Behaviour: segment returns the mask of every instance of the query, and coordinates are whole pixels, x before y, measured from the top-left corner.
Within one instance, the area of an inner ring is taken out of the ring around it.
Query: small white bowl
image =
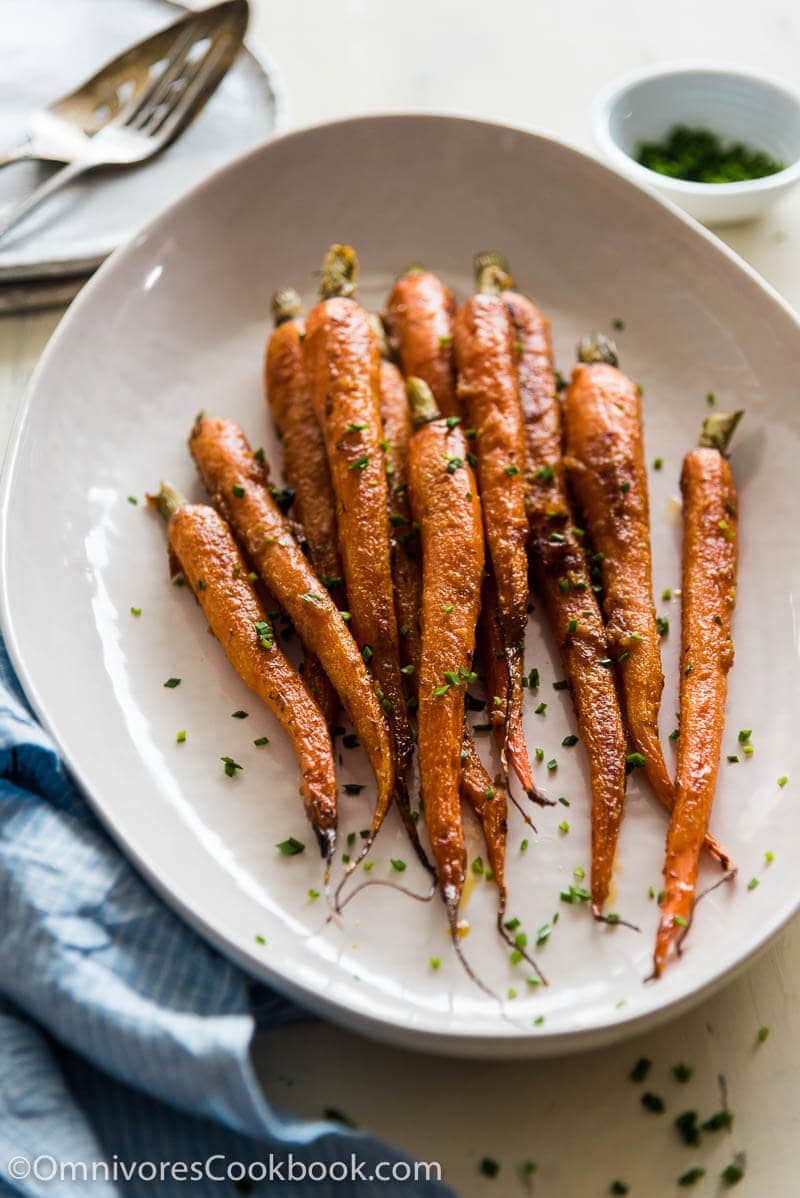
[[[594,100],[592,115],[595,140],[609,163],[635,182],[649,188],[706,224],[728,224],[758,217],[800,179],[800,96],[781,82],[737,68],[690,62],[660,65],[633,72],[607,85]],[[783,171],[754,180],[719,184],[684,181],[659,174],[637,163],[635,156],[640,142],[659,140],[676,124],[707,128],[718,134],[724,141],[740,141],[787,164]]]

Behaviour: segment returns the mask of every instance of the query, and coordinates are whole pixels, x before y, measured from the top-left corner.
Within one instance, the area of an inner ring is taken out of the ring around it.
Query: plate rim
[[[800,316],[780,293],[723,241],[673,204],[568,141],[524,126],[434,111],[369,114],[319,122],[266,139],[227,162],[178,197],[128,241],[115,249],[94,274],[55,328],[28,381],[11,429],[0,478],[0,624],[9,656],[28,703],[53,740],[66,771],[119,849],[172,910],[227,958],[235,961],[244,971],[315,1014],[376,1040],[439,1055],[489,1059],[528,1058],[564,1055],[618,1042],[665,1023],[701,1003],[746,969],[765,952],[800,909],[800,892],[766,927],[746,954],[702,983],[652,1009],[638,1014],[610,1016],[592,1027],[560,1031],[539,1030],[511,1036],[485,1032],[433,1030],[381,1016],[343,1000],[315,994],[263,961],[259,961],[214,928],[177,882],[167,882],[150,863],[146,853],[135,850],[102,799],[94,795],[79,766],[71,760],[26,665],[9,604],[7,560],[10,498],[18,453],[41,376],[97,287],[148,239],[157,235],[181,205],[193,203],[225,174],[264,154],[276,143],[303,138],[310,134],[361,125],[436,121],[522,135],[569,151],[635,192],[642,193],[697,234],[743,272],[793,325],[800,341]]]

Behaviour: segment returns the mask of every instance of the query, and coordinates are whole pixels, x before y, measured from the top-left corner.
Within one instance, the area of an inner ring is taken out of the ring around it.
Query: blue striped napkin
[[[100,1198],[274,1193],[319,1198],[368,1195],[443,1198],[453,1192],[434,1182],[405,1180],[407,1157],[368,1136],[328,1122],[300,1120],[267,1104],[250,1064],[249,1047],[256,1026],[277,1026],[306,1014],[250,980],[171,913],[117,850],[66,776],[50,737],[32,716],[0,640],[0,1192],[59,1198],[87,1190]],[[339,1180],[353,1153],[368,1178],[378,1162],[400,1163],[394,1181]],[[333,1179],[290,1181],[286,1173],[291,1152],[296,1176],[313,1162],[312,1178],[333,1166]],[[151,1175],[163,1162],[178,1162],[177,1174]],[[181,1164],[202,1172],[184,1176]]]

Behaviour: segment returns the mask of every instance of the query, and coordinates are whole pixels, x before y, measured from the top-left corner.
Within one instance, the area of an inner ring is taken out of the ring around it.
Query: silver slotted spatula
[[[49,196],[80,175],[94,169],[138,164],[152,157],[177,137],[200,111],[231,66],[243,42],[249,15],[248,0],[226,0],[188,15],[119,55],[73,92],[32,116],[26,141],[0,157],[0,165],[25,158],[38,158],[64,162],[64,166],[19,202],[0,214],[0,237]]]

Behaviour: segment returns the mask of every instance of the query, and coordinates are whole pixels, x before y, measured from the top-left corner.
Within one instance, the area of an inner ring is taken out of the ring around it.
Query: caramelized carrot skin
[[[673,790],[658,736],[658,717],[663,681],[652,584],[648,492],[641,426],[641,398],[634,383],[614,367],[601,363],[576,366],[564,405],[567,462],[572,486],[582,510],[594,551],[602,555],[602,601],[610,657],[618,664],[628,728],[636,750],[644,755],[647,778],[663,805],[672,806]]]
[[[382,360],[380,397],[381,411],[389,465],[389,511],[394,520],[391,526],[392,542],[392,558],[397,616],[401,631],[407,629],[406,635],[400,637],[404,664],[414,666],[412,693],[417,695],[421,647],[420,618],[422,607],[422,574],[418,557],[410,554],[407,546],[413,518],[408,487],[408,457],[413,428],[404,383],[396,366]],[[487,845],[487,854],[503,903],[505,894],[504,872],[507,804],[505,792],[494,786],[477,752],[471,736],[465,725],[462,736],[462,771],[460,787],[461,797],[470,803],[481,825]]]
[[[468,423],[478,432],[472,444],[477,458],[477,474],[483,508],[488,553],[496,579],[499,608],[507,647],[522,645],[527,619],[528,587],[526,543],[527,537],[524,474],[525,450],[523,424],[518,392],[517,359],[511,323],[501,297],[479,294],[467,300],[457,314],[454,329],[454,348],[459,377],[458,394],[465,406]]]
[[[302,344],[304,325],[302,321],[290,320],[276,327],[270,336],[265,361],[265,386],[271,412],[281,438],[285,476],[294,493],[294,511],[302,528],[312,565],[337,599],[334,579],[342,579],[342,566],[338,548],[335,500],[331,484],[323,437],[314,411],[303,365]]]
[[[408,489],[408,453],[413,429],[403,378],[394,363],[383,360],[380,366],[380,407],[385,441],[392,570],[395,592],[395,605],[402,664],[418,670],[420,651],[421,569],[417,552],[418,541],[412,526],[412,517]]]
[[[302,530],[309,556],[316,572],[340,608],[344,606],[343,586],[334,580],[342,578],[342,568],[337,545],[335,505],[322,435],[315,417],[302,364],[302,338],[305,324],[299,320],[290,320],[276,327],[270,336],[264,366],[265,389],[274,421],[281,439],[285,477],[294,494],[293,512]],[[338,706],[335,692],[318,660],[312,655],[306,655],[304,678],[330,726],[335,720]]]
[[[294,538],[284,516],[268,492],[263,464],[257,461],[239,425],[232,420],[201,418],[195,424],[190,439],[190,449],[205,485],[215,504],[229,521],[257,571],[291,619],[304,645],[316,654],[339,695],[367,755],[378,782],[378,798],[373,825],[376,832],[388,808],[395,782],[388,729],[361,655],[341,615]]]
[[[389,711],[397,755],[398,775],[403,773],[411,758],[412,743],[400,673],[398,634],[393,595],[387,513],[388,494],[379,399],[379,353],[374,331],[365,310],[352,300],[340,297],[322,301],[309,313],[303,346],[304,363],[316,415],[323,433],[331,478],[337,504],[337,524],[353,631],[359,646],[371,648],[371,666]]]
[[[401,364],[404,375],[418,377],[429,385],[441,413],[446,417],[460,414],[456,395],[456,382],[452,351],[453,328],[456,306],[453,294],[436,275],[426,271],[413,271],[399,278],[389,296],[384,317],[390,343]]]
[[[422,647],[419,674],[418,744],[420,779],[426,823],[443,897],[451,911],[458,904],[464,880],[466,859],[459,797],[466,683],[447,685],[446,673],[471,672],[484,562],[484,546],[480,504],[472,471],[466,463],[466,442],[459,428],[448,429],[444,420],[436,420],[420,428],[411,439],[409,473],[412,509],[421,529],[423,564]],[[448,473],[447,463],[457,457],[465,465]]]
[[[681,480],[684,531],[681,612],[680,726],[674,808],[668,833],[664,873],[665,889],[655,951],[655,973],[660,973],[691,915],[694,902],[699,856],[713,804],[723,735],[728,673],[733,663],[732,619],[735,602],[738,551],[737,500],[733,478],[727,460],[715,449],[697,448],[685,457]]]
[[[592,846],[592,906],[598,914],[607,900],[624,804],[626,741],[613,672],[599,663],[609,657],[604,627],[572,510],[563,468],[561,407],[557,397],[549,322],[528,298],[510,291],[502,295],[509,311],[520,352],[518,367],[526,443],[525,478],[531,566],[537,593],[544,603],[570,689],[581,740],[587,752],[590,778]]]
[[[241,680],[273,711],[289,737],[301,767],[303,797],[310,822],[316,830],[323,850],[333,847],[337,818],[337,787],[332,745],[324,719],[301,679],[275,642],[265,648],[255,626],[269,620],[247,576],[247,567],[223,518],[207,505],[187,505],[176,510],[168,524],[169,544],[212,629]]]

